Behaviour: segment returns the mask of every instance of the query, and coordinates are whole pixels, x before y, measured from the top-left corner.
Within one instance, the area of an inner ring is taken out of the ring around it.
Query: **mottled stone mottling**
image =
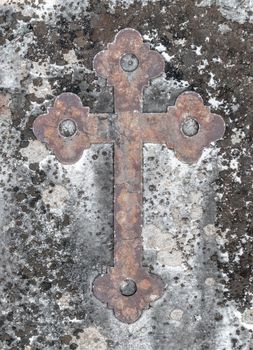
[[[0,348],[4,350],[112,349],[179,350],[209,350],[253,349],[252,334],[252,265],[253,261],[252,204],[253,200],[252,179],[252,121],[253,99],[252,59],[253,27],[250,0],[193,1],[189,0],[159,1],[56,1],[3,0],[0,6],[0,132],[0,222],[1,226],[0,253]],[[34,119],[52,105],[55,97],[65,91],[76,93],[93,112],[113,112],[112,90],[102,78],[96,78],[92,68],[93,57],[113,39],[117,31],[127,27],[136,28],[151,46],[162,54],[166,62],[165,75],[153,80],[144,95],[144,112],[163,112],[183,90],[193,90],[201,94],[205,103],[224,118],[227,127],[224,139],[206,151],[197,164],[190,166],[178,161],[173,153],[163,145],[146,144],[143,149],[144,157],[144,264],[163,278],[166,284],[166,294],[151,306],[136,323],[129,325],[121,323],[92,295],[91,284],[95,277],[113,263],[113,177],[113,151],[111,145],[96,145],[85,151],[79,162],[69,166],[61,165],[50,151],[36,140],[31,130]]]

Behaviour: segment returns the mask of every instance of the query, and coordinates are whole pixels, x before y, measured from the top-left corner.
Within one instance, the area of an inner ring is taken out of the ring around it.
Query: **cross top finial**
[[[142,111],[142,102],[143,88],[149,84],[149,80],[161,74],[164,70],[164,59],[159,53],[150,49],[150,45],[147,43],[143,43],[143,39],[139,32],[131,28],[127,28],[120,31],[116,36],[114,41],[108,45],[106,50],[99,52],[94,58],[93,66],[97,74],[107,80],[107,84],[114,87],[114,106],[115,112],[134,111]]]

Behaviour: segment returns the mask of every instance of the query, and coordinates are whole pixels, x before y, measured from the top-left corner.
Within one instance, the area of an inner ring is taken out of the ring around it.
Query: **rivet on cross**
[[[89,107],[83,107],[79,97],[71,93],[63,93],[55,99],[54,107],[49,109],[48,114],[39,116],[34,123],[33,130],[37,138],[48,145],[55,153],[59,161],[65,164],[72,164],[81,158],[84,149],[90,148],[90,144],[113,143],[114,147],[114,266],[107,269],[107,273],[96,278],[93,284],[93,292],[96,297],[106,304],[108,308],[113,309],[116,317],[123,322],[132,323],[140,317],[142,310],[148,307],[150,303],[163,295],[165,286],[161,278],[142,266],[142,154],[143,142],[165,144],[168,148],[174,149],[176,156],[181,160],[190,164],[198,160],[204,147],[219,139],[223,136],[225,128],[223,119],[219,116],[211,113],[208,107],[204,106],[201,97],[193,92],[185,92],[178,97],[174,106],[168,107],[167,113],[142,113],[142,104],[143,88],[148,85],[150,79],[160,75],[164,69],[164,60],[160,54],[151,50],[148,44],[143,42],[141,35],[134,29],[124,29],[117,34],[113,43],[109,44],[107,49],[97,54],[94,59],[94,68],[97,74],[107,79],[107,84],[114,87],[114,115],[89,113]]]

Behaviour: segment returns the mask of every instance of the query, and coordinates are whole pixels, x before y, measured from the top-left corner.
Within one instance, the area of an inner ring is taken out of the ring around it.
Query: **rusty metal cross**
[[[79,97],[71,93],[63,93],[55,99],[54,107],[49,109],[48,114],[39,116],[34,123],[33,130],[37,138],[48,145],[53,150],[60,162],[67,164],[74,163],[80,159],[84,150],[96,143],[113,143],[114,147],[114,266],[108,268],[106,274],[98,276],[93,283],[93,293],[98,299],[107,304],[108,308],[113,309],[116,317],[123,322],[132,323],[140,317],[142,310],[148,307],[150,303],[162,296],[165,287],[162,279],[158,276],[149,272],[142,264],[142,148],[144,142],[166,144],[168,148],[174,149],[176,155],[180,160],[190,164],[198,160],[204,148],[223,136],[225,127],[223,119],[219,116],[211,113],[208,107],[204,106],[202,99],[199,95],[193,92],[185,92],[178,97],[174,106],[168,107],[167,113],[142,113],[142,104],[143,88],[148,85],[150,79],[160,75],[164,69],[164,60],[160,54],[151,50],[148,44],[143,42],[141,35],[135,29],[124,29],[117,34],[113,43],[109,44],[107,49],[97,54],[94,59],[94,68],[97,74],[107,79],[107,84],[114,87],[114,114],[95,114],[89,113],[89,107],[83,107]]]

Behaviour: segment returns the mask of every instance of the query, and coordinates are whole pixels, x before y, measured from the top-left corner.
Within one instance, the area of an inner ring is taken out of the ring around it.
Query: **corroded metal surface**
[[[102,51],[95,56],[94,61],[94,68],[98,75],[106,78],[108,85],[114,86],[114,109],[115,113],[129,111],[142,111],[142,93],[143,87],[148,85],[150,79],[160,75],[164,69],[164,58],[157,52],[151,51],[148,44],[143,42],[141,35],[136,30],[130,29],[124,29],[117,34],[113,43],[109,44],[107,50]],[[132,54],[138,59],[138,67],[132,71],[125,71],[124,65],[122,62],[122,58],[126,57],[127,54]]]
[[[111,139],[103,133],[108,125],[107,116],[89,114],[89,107],[83,107],[80,98],[74,94],[70,93],[63,93],[55,99],[54,106],[48,110],[48,114],[36,118],[33,125],[33,131],[36,137],[43,142],[47,143],[49,148],[53,149],[55,154],[61,163],[66,164],[74,163],[80,159],[84,149],[89,148],[91,143],[96,143],[111,142]],[[61,135],[59,128],[62,122],[70,119],[76,126],[76,131],[72,136],[68,137]]]
[[[203,148],[222,137],[225,129],[224,120],[219,116],[211,113],[208,107],[204,106],[201,96],[193,92],[187,92],[180,95],[177,99],[175,106],[169,107],[166,113],[142,113],[142,95],[143,87],[147,85],[150,79],[162,73],[164,66],[163,58],[156,52],[150,50],[148,45],[143,43],[141,36],[138,32],[132,29],[125,29],[118,33],[113,43],[108,45],[108,49],[97,54],[94,59],[94,68],[97,74],[107,79],[109,85],[114,86],[115,115],[99,114],[90,114],[88,107],[83,107],[80,100],[75,94],[65,93],[56,98],[53,108],[50,108],[48,114],[38,117],[34,123],[34,132],[38,139],[48,144],[62,163],[69,164],[76,162],[81,156],[84,149],[95,143],[114,143],[114,266],[107,269],[107,273],[96,278],[93,284],[94,295],[112,309],[119,320],[129,323],[133,322],[139,318],[143,309],[147,308],[151,302],[162,296],[165,287],[161,278],[151,273],[142,266],[142,147],[145,142],[166,144],[170,149],[174,149],[176,154],[179,159],[190,164],[197,161],[201,155]],[[184,124],[190,120],[197,127],[195,132],[186,133]]]

